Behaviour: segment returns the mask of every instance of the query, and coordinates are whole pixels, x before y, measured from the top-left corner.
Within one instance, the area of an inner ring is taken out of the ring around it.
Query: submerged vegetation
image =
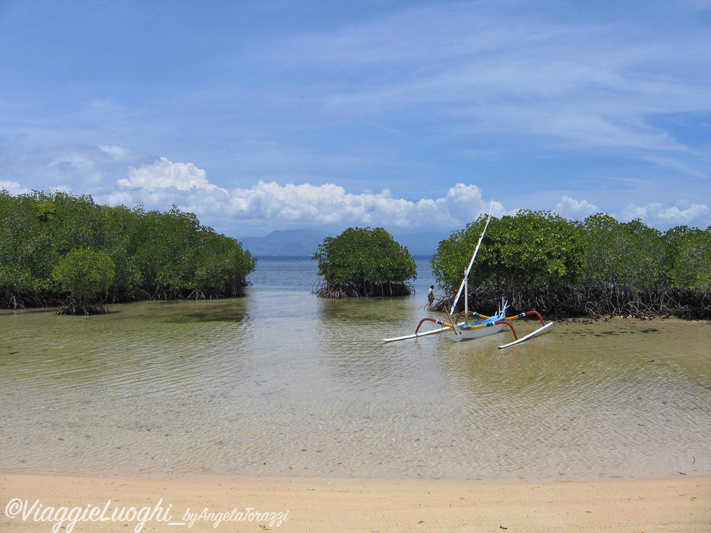
[[[111,207],[96,204],[90,196],[76,196],[63,192],[37,192],[16,196],[0,189],[0,307],[8,308],[62,305],[62,311],[72,313],[90,313],[102,310],[101,301],[110,303],[149,299],[234,297],[243,295],[247,275],[254,270],[256,259],[236,241],[200,224],[194,214],[181,211],[175,207],[166,213],[122,206]]]
[[[408,281],[416,278],[416,264],[407,248],[398,244],[388,232],[382,228],[349,228],[337,237],[327,237],[311,259],[318,260],[319,275],[325,279],[315,291],[319,296],[332,298],[349,297],[395,296],[409,295],[413,290]]]
[[[502,296],[508,299],[515,310],[536,309],[550,316],[567,317],[635,316],[642,317],[674,315],[686,318],[711,318],[711,227],[705,230],[680,226],[663,233],[636,220],[624,224],[605,214],[596,214],[580,222],[571,221],[553,213],[522,210],[515,215],[492,219],[469,279],[470,305],[490,314]],[[455,293],[487,219],[482,217],[440,243],[432,262],[433,270],[441,288],[450,294]],[[451,304],[451,297],[438,302],[439,307]]]

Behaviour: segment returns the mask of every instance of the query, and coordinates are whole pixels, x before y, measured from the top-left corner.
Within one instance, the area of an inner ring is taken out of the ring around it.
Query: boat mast
[[[453,311],[455,309],[462,292],[466,286],[467,290],[465,296],[465,306],[468,304],[468,276],[476,258],[485,234],[492,216],[493,206],[493,199],[492,201],[487,220],[469,264],[465,272],[464,278],[461,284],[451,307]]]
[[[469,313],[468,312],[468,272],[465,268],[465,273],[464,277],[465,285],[464,293],[465,301],[465,314]]]

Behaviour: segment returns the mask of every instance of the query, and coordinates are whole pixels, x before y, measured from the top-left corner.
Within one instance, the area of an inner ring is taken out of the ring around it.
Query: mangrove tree
[[[587,316],[596,317],[617,315],[643,317],[674,315],[689,318],[711,318],[711,229],[677,227],[663,233],[637,220],[622,223],[605,214],[595,214],[582,222],[571,221],[553,213],[522,210],[515,215],[492,219],[469,278],[470,305],[487,314],[493,313],[502,296],[510,301],[513,311],[536,309],[550,316],[565,317]],[[449,238],[440,242],[432,261],[432,267],[439,285],[448,295],[438,303],[446,306],[458,288],[485,223],[486,217],[481,217],[464,229],[453,232]]]
[[[320,296],[335,298],[356,296],[399,296],[411,294],[412,290],[409,280],[416,278],[416,264],[407,248],[396,242],[390,233],[380,227],[373,229],[367,228],[349,228],[338,236],[325,238],[312,259],[318,261],[318,271],[323,280],[314,291]]]
[[[195,215],[173,207],[169,212],[147,211],[142,207],[108,206],[96,204],[90,196],[75,196],[69,193],[37,191],[14,196],[0,189],[0,307],[50,306],[68,302],[82,311],[81,307],[94,300],[112,303],[148,299],[235,297],[243,295],[247,275],[255,269],[256,259],[236,240],[217,233],[211,228],[200,224]]]

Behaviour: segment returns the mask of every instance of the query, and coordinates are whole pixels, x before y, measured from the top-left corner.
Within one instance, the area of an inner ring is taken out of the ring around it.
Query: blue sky
[[[168,210],[173,204],[196,213],[203,223],[234,237],[259,236],[276,229],[308,228],[334,232],[350,226],[383,226],[391,232],[459,230],[494,203],[496,216],[522,209],[552,210],[574,220],[603,211],[622,221],[638,218],[659,230],[683,224],[705,228],[711,225],[711,0],[552,1],[514,0],[452,2],[361,0],[356,2],[312,0],[208,1],[70,1],[0,0],[0,186],[15,194],[35,189],[60,189],[93,196],[97,202]]]

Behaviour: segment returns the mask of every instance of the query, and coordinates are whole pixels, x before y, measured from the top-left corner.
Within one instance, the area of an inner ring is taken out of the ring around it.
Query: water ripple
[[[416,299],[324,301],[297,290],[283,292],[266,287],[252,292],[246,299],[214,302],[147,303],[118,306],[106,317],[58,317],[50,313],[0,313],[0,377],[5,415],[0,431],[0,466],[42,470],[243,474],[248,475],[487,479],[563,479],[707,473],[710,467],[711,371],[705,349],[710,326],[676,321],[636,322],[562,323],[534,342],[499,351],[500,337],[459,344],[435,337],[384,345],[379,339],[410,330],[426,313]]]

